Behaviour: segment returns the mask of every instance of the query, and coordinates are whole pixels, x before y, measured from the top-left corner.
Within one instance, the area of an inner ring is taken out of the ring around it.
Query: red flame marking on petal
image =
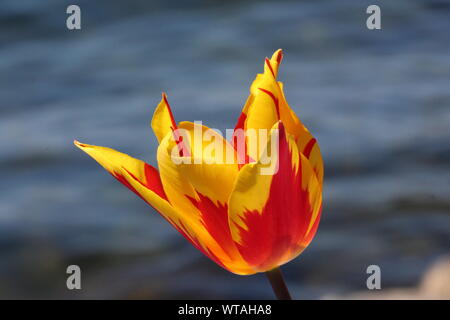
[[[263,270],[284,263],[281,259],[286,259],[286,252],[294,255],[303,249],[303,241],[310,223],[313,212],[309,199],[309,192],[302,189],[302,171],[301,167],[296,170],[292,162],[292,154],[286,139],[286,133],[281,126],[279,138],[279,169],[272,179],[269,196],[262,212],[254,211],[248,211],[244,213],[243,219],[246,229],[238,226],[241,239],[238,249],[245,260],[254,267]],[[314,233],[310,233],[311,239]]]

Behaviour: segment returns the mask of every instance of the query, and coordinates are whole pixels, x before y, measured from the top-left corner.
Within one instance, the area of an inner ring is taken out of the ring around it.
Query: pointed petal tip
[[[161,142],[165,135],[171,131],[177,128],[177,126],[170,106],[168,102],[166,92],[162,92],[161,95],[162,96],[160,101],[154,110],[152,118],[150,124],[159,142]]]
[[[79,147],[80,148],[88,146],[86,144],[82,143],[75,139],[73,142],[75,146]]]
[[[91,148],[95,146],[92,146],[92,145],[80,142],[78,140],[74,140],[73,142],[75,146],[84,151],[85,152],[87,152],[86,148],[87,149],[93,149]]]
[[[283,56],[283,51],[280,47],[280,49],[276,50],[272,56],[272,59],[276,60],[278,64],[280,64],[282,60]]]

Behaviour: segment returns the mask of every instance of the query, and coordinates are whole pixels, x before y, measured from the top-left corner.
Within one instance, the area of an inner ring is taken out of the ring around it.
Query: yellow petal
[[[247,154],[252,159],[257,160],[264,150],[264,144],[261,148],[259,141],[266,141],[270,130],[275,123],[280,119],[280,101],[278,84],[276,81],[279,65],[282,59],[282,50],[277,50],[273,55],[271,59],[266,59],[264,66],[264,73],[257,75],[250,88],[250,95],[245,104],[240,118],[235,129],[243,129],[247,132],[248,129],[255,130],[256,139],[246,139],[247,143]],[[265,133],[259,129],[266,129]]]
[[[75,145],[92,157],[110,173],[127,187],[138,195],[158,212],[189,241],[198,249],[217,263],[233,272],[245,274],[253,271],[243,262],[237,263],[227,255],[222,248],[203,225],[201,220],[187,212],[182,213],[170,203],[163,189],[158,173],[154,168],[142,161],[131,157],[125,154],[109,148],[85,144],[74,140]]]
[[[282,60],[282,50],[277,50],[270,59],[265,60],[264,74],[258,74],[251,86],[250,91],[250,95],[245,104],[238,122],[236,129],[240,128],[245,130],[252,129],[266,129],[267,133],[278,120],[282,121],[287,132],[295,138],[300,152],[304,154],[310,161],[321,185],[323,180],[323,162],[319,147],[314,138],[290,107],[285,97],[282,83],[276,80],[278,73],[279,66]],[[247,153],[252,159],[257,160],[263,151],[258,145],[258,148],[247,146]],[[261,133],[257,133],[258,139],[261,139]]]
[[[282,49],[277,49],[273,54],[270,60],[269,59],[271,69],[273,70],[274,76],[276,78],[278,74],[278,70],[280,65],[283,58],[283,53]]]
[[[161,142],[164,137],[170,132],[176,129],[176,124],[165,93],[162,93],[162,97],[160,102],[154,112],[153,117],[151,123],[152,128],[159,142]]]
[[[189,143],[192,156],[189,164],[183,163],[180,164],[180,169],[182,173],[197,191],[217,203],[217,201],[223,204],[227,203],[236,177],[239,171],[236,152],[229,142],[221,135],[214,130],[202,125],[190,122],[181,122],[179,126],[180,130],[186,130],[189,136]]]
[[[255,272],[242,258],[231,237],[228,221],[228,200],[236,177],[238,173],[237,155],[234,149],[218,132],[200,124],[189,122],[181,122],[178,127],[179,133],[182,134],[184,143],[188,146],[190,156],[184,157],[177,156],[177,149],[172,137],[165,138],[161,144],[160,148],[167,148],[165,153],[159,154],[159,161],[169,162],[168,155],[171,154],[172,162],[159,167],[163,178],[163,172],[170,169],[170,175],[163,184],[170,183],[169,187],[165,189],[169,197],[173,195],[173,203],[179,205],[181,210],[189,210],[186,214],[196,217],[222,249],[222,253],[215,251],[214,255],[221,261],[226,269],[237,274],[250,274]],[[185,190],[194,193],[188,195]],[[175,182],[169,179],[175,179]]]
[[[161,180],[168,199],[172,206],[181,214],[183,218],[188,218],[197,235],[199,245],[204,246],[204,250],[210,258],[231,272],[239,274],[249,274],[254,272],[245,262],[240,256],[231,239],[228,223],[226,201],[225,203],[217,201],[222,196],[221,193],[216,193],[216,189],[212,188],[208,190],[201,185],[201,179],[196,177],[196,173],[200,173],[204,177],[216,174],[212,172],[206,172],[206,170],[190,171],[185,168],[183,169],[181,164],[173,161],[180,159],[192,159],[189,157],[182,157],[178,156],[178,149],[172,133],[168,133],[164,138],[158,148],[157,156]],[[187,142],[190,139],[188,134],[183,141]],[[196,184],[200,190],[195,189],[192,183]],[[189,180],[192,176],[193,180]]]

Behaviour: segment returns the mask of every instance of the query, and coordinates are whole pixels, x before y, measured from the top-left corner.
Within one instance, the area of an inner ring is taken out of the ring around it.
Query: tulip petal
[[[281,50],[277,50],[273,55],[271,59],[265,59],[264,74],[258,74],[251,86],[250,91],[250,95],[246,102],[236,125],[235,130],[242,129],[244,130],[253,129],[257,130],[262,129],[270,130],[278,120],[282,121],[287,132],[295,137],[300,152],[304,154],[310,161],[318,178],[320,184],[322,184],[323,178],[323,162],[319,147],[314,138],[287,103],[283,90],[283,83],[275,81],[278,74],[279,66],[282,60],[283,55]],[[262,150],[256,150],[247,145],[245,149],[246,153],[243,157],[255,159],[257,160],[261,154]],[[251,162],[248,159],[246,163]]]
[[[228,222],[226,191],[215,187],[208,186],[202,179],[211,179],[215,177],[222,180],[224,184],[228,183],[223,175],[211,172],[213,167],[209,167],[205,164],[201,165],[179,163],[178,160],[192,160],[193,156],[178,157],[176,150],[177,146],[173,136],[170,132],[162,141],[158,149],[157,156],[161,180],[166,194],[169,201],[177,211],[182,213],[182,217],[189,217],[191,224],[198,229],[203,229],[203,234],[198,239],[200,244],[204,245],[208,252],[207,256],[229,271],[239,274],[249,274],[254,272],[241,257],[231,238]],[[192,132],[188,131],[186,145],[190,146]],[[189,125],[182,123],[179,129],[189,129]],[[195,155],[194,149],[190,149],[191,153]],[[229,173],[234,172],[228,167]],[[194,188],[194,184],[198,189]]]
[[[261,169],[265,166],[260,162],[245,165],[240,171],[233,191],[229,201],[229,219],[232,236],[235,241],[242,256],[254,269],[260,272],[276,267],[289,261],[301,253],[311,240],[317,228],[320,216],[322,198],[320,185],[309,162],[303,154],[299,152],[294,139],[287,134],[281,121],[273,127],[279,129],[278,139],[279,151],[275,159],[278,170],[274,175],[261,175]]]
[[[154,112],[153,117],[151,123],[152,128],[159,142],[161,142],[164,137],[170,132],[176,129],[176,125],[169,103],[168,103],[166,94],[162,92],[162,97],[160,102],[156,108]]]
[[[180,122],[179,129],[184,129],[188,134],[188,142],[192,156],[189,164],[181,163],[180,168],[183,174],[197,191],[215,202],[219,202],[223,204],[227,203],[233,187],[234,182],[239,170],[236,152],[229,142],[220,134],[214,130],[202,125],[190,122]],[[199,143],[199,147],[195,146]]]
[[[180,163],[179,168],[183,177],[186,177],[189,182],[194,188],[197,194],[197,199],[190,198],[191,202],[196,206],[200,213],[200,217],[204,226],[212,236],[229,256],[231,261],[225,265],[233,270],[231,272],[248,274],[253,272],[242,258],[231,236],[228,220],[228,200],[232,190],[239,168],[237,162],[237,156],[234,149],[223,136],[214,130],[200,124],[189,122],[182,122],[178,125],[180,130],[186,130],[188,139],[186,141],[190,148],[191,160],[189,163]]]
[[[232,264],[223,249],[211,235],[210,231],[204,226],[203,222],[188,214],[182,214],[169,202],[164,190],[157,170],[151,166],[140,160],[131,157],[125,154],[109,148],[85,144],[75,141],[74,144],[93,158],[118,180],[139,196],[158,212],[178,231],[198,249],[215,262],[223,267],[242,274],[246,274],[252,272],[241,258],[240,264],[236,263]],[[217,221],[206,221],[210,225],[214,225]],[[215,206],[210,206],[208,210],[215,208]],[[203,200],[202,205],[204,206],[207,202]],[[224,210],[226,218],[226,206]]]
[[[247,274],[253,272],[241,257],[231,238],[228,222],[227,211],[227,202],[237,171],[236,161],[232,158],[234,166],[227,165],[219,170],[214,166],[207,165],[209,159],[208,154],[204,152],[208,148],[209,143],[204,147],[196,148],[194,141],[194,133],[196,126],[188,123],[182,123],[180,129],[176,124],[164,93],[162,99],[155,112],[152,121],[152,126],[160,143],[157,153],[158,164],[162,183],[169,202],[179,212],[190,219],[190,224],[203,230],[204,235],[198,238],[197,245],[205,246],[203,252],[209,257],[223,267],[232,272],[242,274]],[[207,162],[201,161],[197,164],[193,164],[186,167],[174,162],[175,159],[186,160],[197,160],[199,156]],[[202,140],[205,131],[214,132],[206,127],[198,126]],[[217,144],[223,146],[224,139],[216,133],[215,138]],[[231,150],[236,159],[234,148],[228,146],[227,150]],[[199,146],[203,144],[201,140]]]
[[[256,139],[250,139],[246,138],[246,145],[244,154],[239,153],[240,159],[246,159],[246,163],[259,158],[260,154],[264,151],[259,148],[259,140],[266,139],[269,132],[273,125],[280,119],[279,100],[275,93],[278,92],[278,85],[276,79],[279,65],[282,59],[282,51],[280,49],[275,52],[270,60],[266,58],[264,68],[264,73],[257,75],[250,88],[250,94],[244,106],[241,114],[235,127],[235,132],[241,129],[248,133],[247,129],[255,129]],[[236,139],[234,135],[232,143],[236,148]],[[266,133],[259,131],[259,129],[267,129]],[[266,136],[260,139],[260,135]]]

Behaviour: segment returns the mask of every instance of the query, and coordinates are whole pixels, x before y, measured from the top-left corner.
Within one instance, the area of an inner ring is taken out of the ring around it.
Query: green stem
[[[276,268],[266,272],[266,274],[272,287],[277,299],[282,300],[292,300],[291,296],[288,289],[286,285],[281,271],[279,267]]]

